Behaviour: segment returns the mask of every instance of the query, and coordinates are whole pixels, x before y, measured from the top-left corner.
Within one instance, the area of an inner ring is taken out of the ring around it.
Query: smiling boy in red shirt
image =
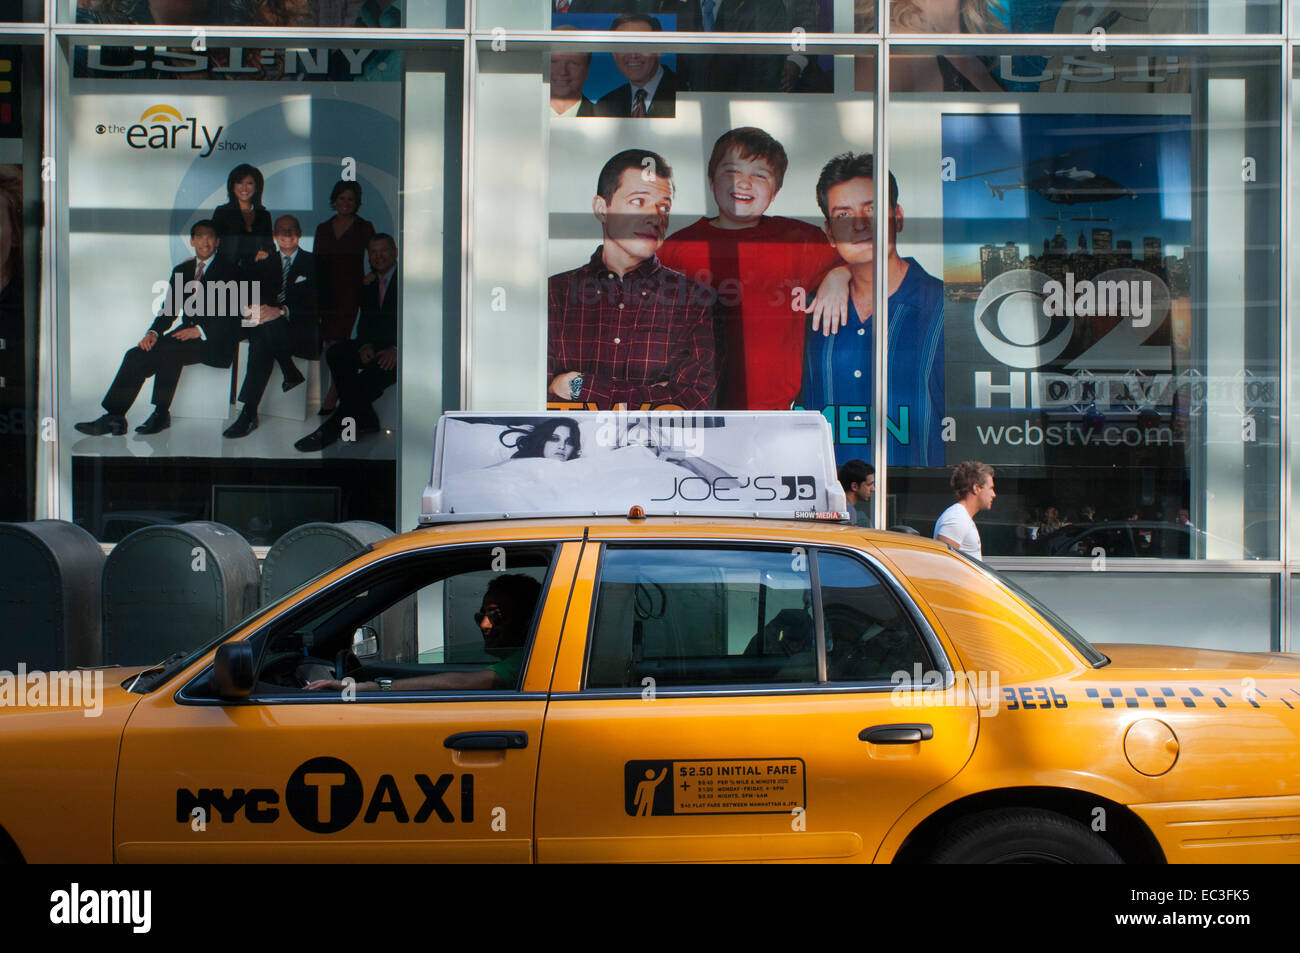
[[[788,409],[800,391],[806,312],[811,310],[815,329],[819,320],[837,332],[847,316],[848,272],[819,227],[793,219],[765,214],[782,185],[789,160],[781,143],[757,127],[740,127],[726,132],[714,145],[707,169],[709,186],[720,212],[715,219],[702,218],[668,237],[658,254],[664,265],[712,288],[718,295],[717,315],[719,388],[718,409]],[[795,291],[803,288],[802,305]]]

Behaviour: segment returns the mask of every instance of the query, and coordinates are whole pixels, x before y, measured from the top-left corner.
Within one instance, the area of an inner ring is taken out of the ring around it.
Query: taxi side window
[[[819,552],[817,567],[821,594],[827,656],[827,675],[830,682],[889,681],[895,672],[904,672],[912,679],[915,665],[922,665],[922,671],[930,671],[933,665],[918,632],[898,601],[881,580],[862,562],[841,553]]]
[[[532,544],[525,546],[487,546],[397,557],[390,565],[371,567],[273,623],[266,634],[255,694],[279,694],[321,679],[350,677],[363,684],[382,678],[401,679],[490,668],[503,673],[504,690],[516,690],[521,680],[555,547]],[[481,612],[489,591],[494,608],[485,614],[496,622],[498,641],[487,646]],[[499,613],[512,616],[503,623]]]
[[[805,683],[817,681],[817,660],[808,554],[788,548],[778,550],[643,548],[609,545],[604,552],[585,684],[590,688],[642,688],[650,678],[656,686]]]

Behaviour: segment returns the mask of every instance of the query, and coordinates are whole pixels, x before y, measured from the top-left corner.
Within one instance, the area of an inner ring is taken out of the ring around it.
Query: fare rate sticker
[[[789,813],[793,808],[806,806],[805,763],[799,758],[757,759],[639,760],[625,763],[625,811],[632,817],[703,814]]]

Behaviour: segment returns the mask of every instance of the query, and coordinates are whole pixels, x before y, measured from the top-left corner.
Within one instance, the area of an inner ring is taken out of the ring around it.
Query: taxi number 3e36
[[[1002,689],[1006,702],[1006,709],[1010,711],[1021,709],[1029,710],[1059,708],[1068,708],[1068,702],[1065,696],[1053,689],[1043,686],[1022,686],[1018,689],[1006,686]]]

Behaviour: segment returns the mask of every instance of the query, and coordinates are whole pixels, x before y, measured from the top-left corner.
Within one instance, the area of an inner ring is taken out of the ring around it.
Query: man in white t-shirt
[[[943,512],[935,524],[934,538],[975,559],[982,559],[980,537],[973,518],[976,513],[990,509],[996,494],[994,490],[994,471],[991,466],[977,461],[965,461],[954,468],[950,483],[957,501]]]

